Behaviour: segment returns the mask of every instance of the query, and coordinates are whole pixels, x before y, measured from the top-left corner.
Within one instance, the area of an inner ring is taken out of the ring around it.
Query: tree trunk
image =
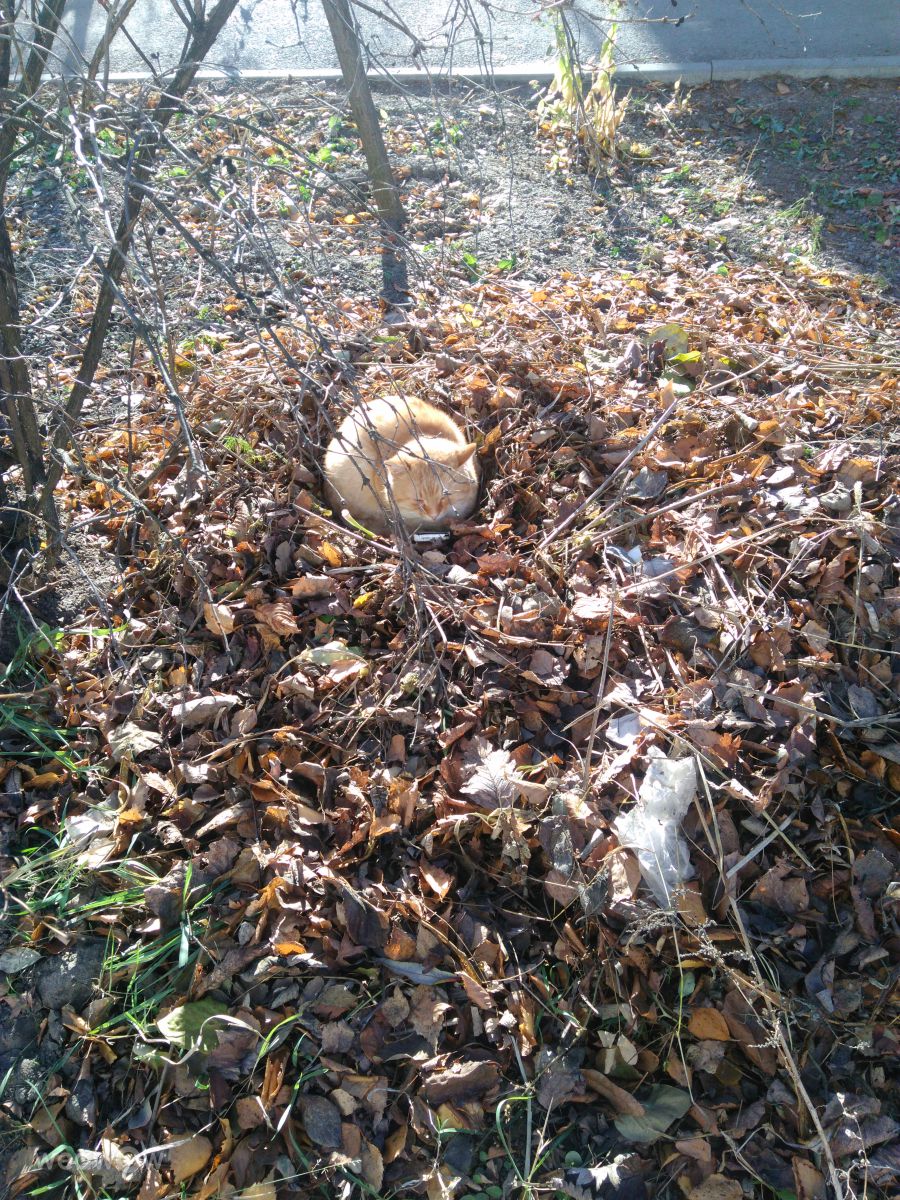
[[[23,484],[28,499],[44,479],[44,461],[37,414],[33,401],[28,363],[22,351],[19,303],[15,260],[6,219],[6,189],[13,159],[20,122],[15,111],[6,111],[0,126],[0,386],[9,423],[12,443],[23,474]],[[45,0],[35,22],[31,47],[18,85],[8,102],[16,100],[22,105],[32,96],[39,84],[68,0]],[[5,38],[0,61],[0,77],[3,87],[8,87],[11,63],[11,45],[15,30],[15,9],[4,0],[0,28]]]
[[[361,139],[375,202],[385,235],[383,250],[384,293],[390,300],[406,294],[406,271],[398,240],[405,223],[405,213],[389,162],[377,112],[368,82],[356,23],[348,0],[323,0],[324,9],[348,94],[350,109]]]
[[[366,75],[362,52],[355,21],[348,0],[323,0],[324,9],[347,90],[352,114],[360,134],[379,216],[391,228],[398,231],[402,228],[405,215],[389,163],[377,112]]]

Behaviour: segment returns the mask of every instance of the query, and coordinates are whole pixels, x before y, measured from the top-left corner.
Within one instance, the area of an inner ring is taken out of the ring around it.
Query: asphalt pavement
[[[790,74],[900,74],[900,0],[623,0],[616,40],[619,69],[664,78],[679,71],[694,81],[775,72]],[[373,67],[403,72],[412,68],[486,73],[490,69],[534,75],[540,67],[552,69],[552,35],[546,20],[537,19],[541,0],[490,0],[496,11],[490,20],[479,0],[391,0],[390,10],[413,31],[425,49],[413,57],[408,36],[363,9],[357,10]],[[338,68],[321,0],[242,0],[206,62],[206,67],[251,74],[328,73]],[[117,74],[171,67],[177,60],[186,32],[170,0],[139,0],[126,26],[131,39],[120,33],[113,45],[110,68]],[[99,0],[70,0],[66,22],[71,41],[69,67],[96,44],[106,18]],[[603,0],[580,0],[569,13],[585,56],[597,53],[606,27],[584,14],[609,11]],[[380,7],[384,0],[365,0],[369,7]]]

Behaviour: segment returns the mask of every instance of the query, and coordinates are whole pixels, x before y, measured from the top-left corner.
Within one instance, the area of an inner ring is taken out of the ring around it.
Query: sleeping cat
[[[339,512],[345,509],[365,527],[383,533],[394,523],[394,504],[404,526],[411,531],[438,530],[471,514],[477,501],[479,478],[474,456],[476,449],[452,418],[425,401],[411,397],[385,397],[360,404],[345,419],[326,450],[324,465],[330,501]]]

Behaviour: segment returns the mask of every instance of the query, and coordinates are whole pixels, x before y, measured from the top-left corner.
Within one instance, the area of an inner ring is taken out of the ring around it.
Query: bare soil
[[[633,92],[619,135],[619,157],[596,179],[576,170],[548,170],[554,140],[535,140],[536,93],[523,89],[487,94],[475,91],[432,98],[429,112],[421,97],[387,94],[379,98],[408,208],[413,272],[426,279],[438,268],[459,270],[467,277],[511,262],[507,269],[538,282],[549,272],[567,269],[575,272],[658,263],[670,247],[689,246],[699,259],[735,264],[804,262],[897,284],[896,236],[898,161],[894,136],[900,109],[896,87],[890,83],[767,81],[702,87],[673,97],[672,89],[648,88]],[[347,290],[373,286],[376,263],[351,256],[324,269]],[[364,184],[359,174],[335,168],[326,198],[335,213],[343,213]],[[280,88],[270,99],[276,110],[297,105],[294,95]],[[340,96],[324,91],[319,100],[340,111]]]

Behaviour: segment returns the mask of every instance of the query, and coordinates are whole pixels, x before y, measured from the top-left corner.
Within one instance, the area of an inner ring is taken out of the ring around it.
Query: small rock
[[[53,957],[44,959],[35,969],[35,984],[40,1001],[45,1008],[58,1009],[68,1005],[78,1011],[91,999],[96,982],[100,975],[106,952],[106,943],[99,939],[85,940]]]
[[[66,1115],[77,1124],[86,1128],[92,1128],[96,1122],[96,1100],[93,1082],[88,1078],[80,1078],[74,1085],[65,1106]]]
[[[43,1094],[43,1086],[47,1071],[36,1058],[23,1057],[14,1065],[4,1092],[5,1098],[25,1112],[31,1112],[39,1099]]]
[[[21,1012],[13,1016],[5,1004],[0,1009],[0,1056],[10,1055],[19,1056],[34,1042],[38,1032],[38,1022],[35,1014],[31,1012]]]
[[[475,1148],[475,1141],[471,1135],[464,1133],[456,1133],[447,1145],[442,1158],[443,1163],[460,1176],[467,1176],[471,1169]]]

